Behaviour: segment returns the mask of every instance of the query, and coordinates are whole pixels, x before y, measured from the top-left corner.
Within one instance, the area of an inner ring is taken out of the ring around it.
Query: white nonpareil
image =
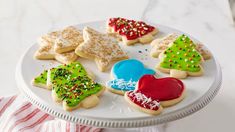
[[[150,97],[147,97],[147,96],[139,92],[134,91],[130,92],[129,91],[129,96],[134,98],[132,99],[135,100],[135,99],[139,102],[140,102],[142,106],[146,108],[146,105],[150,106],[150,109],[153,109],[160,106],[160,102],[156,101],[158,100],[154,100]]]

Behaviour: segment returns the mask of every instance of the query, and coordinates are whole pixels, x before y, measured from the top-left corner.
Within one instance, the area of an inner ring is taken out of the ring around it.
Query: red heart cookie
[[[125,97],[129,103],[130,103],[136,107],[139,106],[142,111],[147,113],[154,114],[155,114],[154,111],[159,113],[159,107],[161,110],[161,106],[167,107],[175,104],[179,102],[184,98],[185,92],[185,88],[183,82],[178,79],[170,77],[156,79],[155,76],[151,75],[145,75],[139,79],[137,87],[135,91],[126,92]]]
[[[170,77],[156,79],[155,76],[151,75],[144,75],[138,82],[138,87],[137,92],[142,92],[140,93],[147,95],[145,96],[150,97],[153,99],[161,101],[166,101],[178,98],[181,96],[185,88],[183,82],[178,79]]]

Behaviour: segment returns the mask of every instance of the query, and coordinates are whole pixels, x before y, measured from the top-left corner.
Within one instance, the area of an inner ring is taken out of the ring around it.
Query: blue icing
[[[126,60],[120,61],[113,65],[112,72],[113,76],[115,79],[108,82],[107,84],[108,86],[117,90],[127,91],[134,90],[137,82],[143,75],[148,74],[155,74],[155,71],[151,69],[145,68],[142,62],[139,61],[135,59],[130,59]]]

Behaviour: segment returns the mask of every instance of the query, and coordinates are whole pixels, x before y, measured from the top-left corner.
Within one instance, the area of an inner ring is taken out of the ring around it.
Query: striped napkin
[[[23,97],[23,95],[12,95],[14,96],[2,97],[0,99],[0,128],[1,132],[99,132],[103,129],[100,128],[92,127],[73,123],[58,119],[42,111],[36,107],[34,106]]]

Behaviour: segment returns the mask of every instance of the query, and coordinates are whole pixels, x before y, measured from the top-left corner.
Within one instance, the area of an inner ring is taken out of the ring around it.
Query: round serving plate
[[[141,127],[160,124],[179,119],[198,111],[211,101],[218,91],[220,87],[222,78],[220,66],[214,57],[206,61],[202,64],[205,71],[204,75],[199,77],[189,77],[183,80],[187,90],[187,95],[183,101],[171,107],[165,108],[161,114],[156,116],[149,115],[138,111],[129,106],[129,104],[124,100],[123,96],[117,95],[107,91],[100,98],[100,102],[96,107],[89,109],[79,109],[69,112],[63,110],[62,105],[54,102],[51,97],[51,92],[48,90],[33,86],[31,84],[32,79],[46,69],[60,65],[56,61],[44,60],[35,60],[33,56],[38,47],[38,44],[34,44],[24,54],[18,64],[16,71],[16,80],[19,87],[30,102],[38,107],[42,110],[56,117],[73,122],[100,127],[120,128]],[[135,58],[141,61],[149,68],[153,69],[159,61],[159,59],[151,57],[149,53],[152,47],[148,44],[145,45],[139,44],[132,46],[126,46],[121,42],[119,43],[123,50],[127,52],[130,58]],[[77,59],[87,68],[97,76],[95,81],[104,84],[110,79],[110,70],[103,72],[99,71],[94,61],[81,58]],[[154,37],[159,38],[171,33],[183,34],[183,32],[177,30],[163,25],[154,25],[161,31]],[[84,26],[89,26],[101,32],[105,32],[105,21],[99,21],[97,22],[93,22],[75,25],[82,30]],[[166,77],[170,74],[166,74],[156,71],[157,77]],[[200,42],[187,34],[195,42]]]

